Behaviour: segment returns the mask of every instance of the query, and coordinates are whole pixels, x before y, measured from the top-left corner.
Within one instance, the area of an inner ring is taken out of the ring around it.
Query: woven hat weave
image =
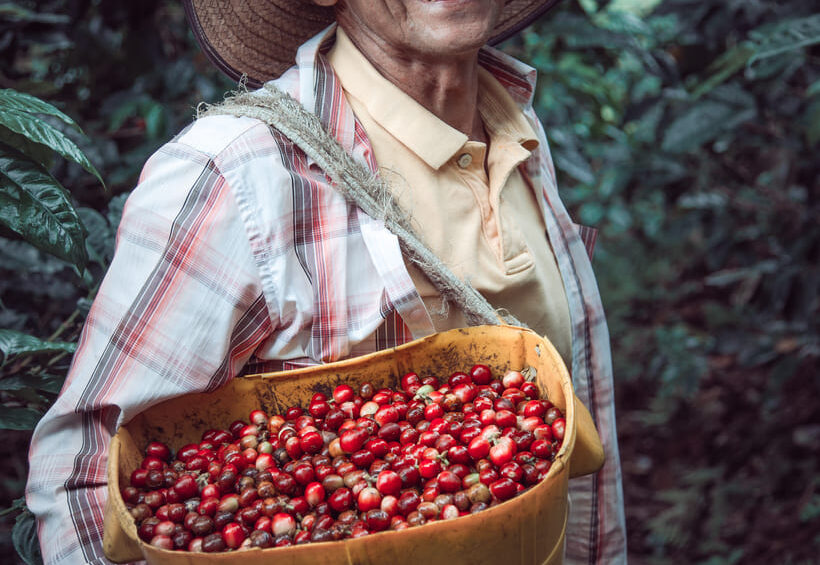
[[[266,81],[277,77],[293,64],[296,51],[300,45],[334,21],[334,8],[316,6],[311,0],[183,0],[186,14],[195,36],[204,52],[215,65],[235,81],[247,74],[249,86],[259,86]],[[497,43],[513,35],[558,3],[559,0],[508,0],[490,43]]]

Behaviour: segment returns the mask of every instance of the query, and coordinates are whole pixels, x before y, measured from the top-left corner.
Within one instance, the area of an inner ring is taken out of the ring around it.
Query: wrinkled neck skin
[[[345,31],[353,43],[380,73],[407,94],[450,126],[466,134],[473,140],[486,142],[486,136],[477,107],[478,81],[478,48],[444,58],[434,53],[412,52],[400,52],[376,36],[360,28],[349,29],[345,26]]]

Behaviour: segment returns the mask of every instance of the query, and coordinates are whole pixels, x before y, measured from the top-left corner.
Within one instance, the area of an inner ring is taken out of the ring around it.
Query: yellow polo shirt
[[[469,140],[467,135],[449,126],[377,72],[339,27],[337,39],[328,56],[356,116],[368,136],[381,176],[388,182],[399,205],[406,211],[421,239],[454,273],[470,282],[494,307],[508,310],[534,330],[552,340],[567,365],[571,367],[571,331],[567,299],[555,258],[546,236],[545,226],[532,188],[521,175],[518,167],[538,144],[536,135],[515,102],[490,73],[480,68],[478,107],[490,145]],[[438,332],[467,325],[460,310],[443,308],[441,297],[424,274],[409,262],[408,269]]]

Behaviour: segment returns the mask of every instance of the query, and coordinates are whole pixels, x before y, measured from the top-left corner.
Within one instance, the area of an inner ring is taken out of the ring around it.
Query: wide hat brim
[[[279,76],[294,63],[294,56],[299,46],[334,21],[334,8],[316,6],[311,0],[183,0],[186,15],[198,42],[209,59],[222,71],[236,81],[245,74],[249,86],[256,87]],[[489,43],[495,44],[515,34],[557,4],[561,0],[509,0],[505,5],[501,19]]]

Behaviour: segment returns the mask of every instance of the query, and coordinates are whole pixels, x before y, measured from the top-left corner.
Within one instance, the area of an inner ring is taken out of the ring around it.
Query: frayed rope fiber
[[[454,274],[420,239],[411,227],[409,219],[393,200],[391,191],[384,181],[350,156],[326,130],[317,116],[307,111],[298,101],[269,83],[256,92],[248,92],[240,82],[240,89],[217,105],[199,105],[197,117],[220,115],[242,116],[258,119],[279,131],[293,142],[331,178],[337,190],[349,201],[354,203],[370,216],[383,221],[388,230],[398,237],[402,251],[406,257],[422,270],[445,300],[459,307],[470,325],[507,323],[511,325],[525,326],[513,316],[496,310],[474,287]]]

